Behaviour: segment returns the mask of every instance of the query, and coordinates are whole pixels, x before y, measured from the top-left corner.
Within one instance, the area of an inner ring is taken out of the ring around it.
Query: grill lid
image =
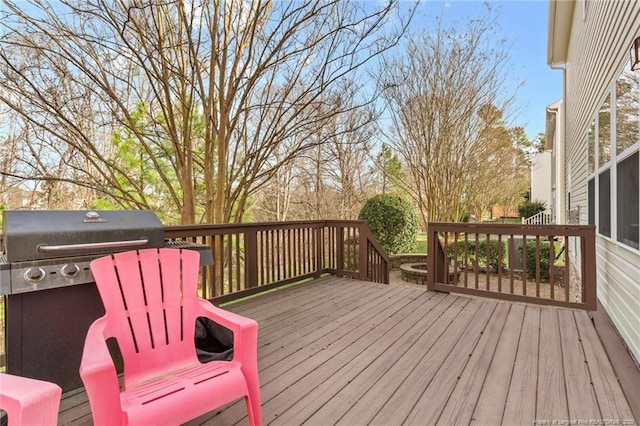
[[[92,254],[111,253],[135,248],[164,247],[164,227],[154,212],[146,210],[108,210],[94,211],[72,210],[8,210],[4,212],[3,228],[5,253],[8,262],[15,262]]]

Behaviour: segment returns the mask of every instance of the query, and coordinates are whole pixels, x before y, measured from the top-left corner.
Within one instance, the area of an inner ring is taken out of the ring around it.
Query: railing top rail
[[[476,223],[433,222],[428,223],[429,231],[446,232],[459,232],[489,234],[526,235],[557,236],[578,236],[596,231],[594,225],[543,224],[498,224]]]
[[[371,232],[368,227],[368,226],[363,227],[366,231],[366,236],[368,240],[377,252],[383,259],[387,264],[391,261],[389,256],[386,251],[378,242],[373,236]]]
[[[298,221],[265,222],[245,223],[211,224],[171,225],[166,225],[164,230],[171,231],[187,231],[192,230],[197,231],[213,229],[225,230],[234,229],[263,228],[301,227],[309,226],[310,227],[324,226],[331,225],[331,226],[344,224],[356,226],[364,223],[364,221],[356,220],[302,220]]]

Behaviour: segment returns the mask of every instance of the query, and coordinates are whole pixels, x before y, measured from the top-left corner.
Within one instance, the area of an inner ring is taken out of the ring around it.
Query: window
[[[599,167],[601,167],[610,161],[611,157],[610,128],[610,106],[611,104],[610,99],[611,95],[609,95],[602,104],[598,113],[598,137],[599,159]]]
[[[617,164],[617,240],[624,244],[639,249],[639,225],[640,221],[639,206],[640,203],[639,198],[640,194],[639,187],[639,153],[637,152]]]
[[[593,178],[588,181],[588,224],[595,225],[595,178]]]
[[[630,69],[630,65],[627,64],[616,82],[616,151],[618,155],[637,142],[640,136],[640,106],[640,95],[639,90],[640,83],[638,79]]]
[[[609,237],[611,236],[611,214],[610,181],[610,170],[608,169],[599,175],[599,220],[598,226],[600,234]]]

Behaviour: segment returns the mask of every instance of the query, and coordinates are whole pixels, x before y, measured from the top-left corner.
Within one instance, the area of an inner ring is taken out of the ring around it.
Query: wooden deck
[[[481,425],[584,424],[636,424],[631,411],[593,326],[586,312],[559,308],[543,307],[430,292],[420,288],[379,284],[329,277],[238,303],[227,308],[260,321],[259,362],[264,424],[283,425],[366,425],[477,424]],[[84,392],[67,393],[61,404],[60,424],[91,424],[91,419]],[[247,423],[244,401],[240,401],[189,423],[193,425],[231,425]]]

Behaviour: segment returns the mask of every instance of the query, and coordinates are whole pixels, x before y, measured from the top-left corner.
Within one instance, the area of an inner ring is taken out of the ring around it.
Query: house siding
[[[640,33],[640,1],[594,1],[580,0],[576,4],[566,62],[564,99],[565,103],[566,140],[565,177],[567,209],[580,209],[580,224],[588,222],[588,130],[600,106],[608,95],[623,67],[627,65],[632,42]],[[640,359],[640,252],[610,239],[597,235],[597,271],[598,297],[636,360]],[[615,209],[614,194],[612,189],[612,204]],[[586,1],[586,15],[583,14],[584,1]],[[611,179],[615,179],[613,167]],[[610,214],[615,217],[615,210]]]
[[[544,203],[547,211],[550,211],[552,207],[552,183],[551,179],[552,169],[552,155],[550,151],[545,151],[538,154],[531,160],[531,201],[540,201]]]
[[[640,287],[638,283],[640,275],[639,258],[638,254],[628,249],[603,238],[598,238],[597,247],[597,269],[598,297],[631,351],[635,357],[639,361],[640,347]],[[606,265],[604,268],[599,265]]]

